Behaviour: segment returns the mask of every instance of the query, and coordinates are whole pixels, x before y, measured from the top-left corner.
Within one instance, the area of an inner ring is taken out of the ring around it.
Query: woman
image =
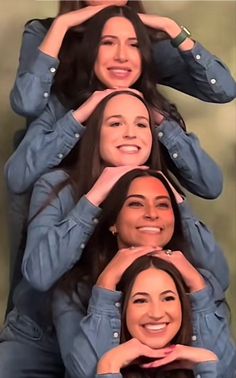
[[[87,19],[93,16],[104,5],[102,0],[95,1],[59,1],[59,14],[52,25],[53,19],[39,20],[34,20],[26,24],[23,37],[20,55],[20,61],[15,82],[11,94],[11,105],[14,111],[24,116],[35,118],[41,114],[50,98],[51,86],[59,64],[58,57],[58,53],[54,54],[49,54],[42,49],[40,45],[44,40],[54,30],[58,37],[59,47],[67,30],[73,27],[73,16],[76,15],[75,25],[79,25]],[[187,54],[181,44],[178,49],[174,48],[168,41],[163,41],[159,44],[154,44],[154,54],[157,70],[156,79],[158,83],[170,86],[176,89],[205,101],[216,102],[228,102],[235,98],[235,83],[227,67],[214,56],[204,49],[199,43],[195,43]],[[144,13],[143,5],[141,1],[128,1],[127,5],[131,7],[136,11],[140,13]],[[158,24],[167,18],[155,16],[151,16],[157,23],[157,28],[161,29]],[[109,5],[116,3],[126,5],[126,1],[114,1],[105,2]],[[196,66],[196,56],[201,55],[201,64]],[[210,79],[214,78],[219,85],[212,85]],[[63,22],[67,29],[61,28],[58,22]],[[48,30],[52,24],[50,31]]]
[[[57,95],[64,104],[58,101],[58,97],[52,97],[45,111],[36,121],[32,123],[24,139],[16,151],[7,162],[5,170],[9,189],[16,193],[21,193],[30,188],[39,177],[53,167],[58,166],[78,142],[84,131],[83,124],[99,102],[92,96],[88,114],[81,114],[81,103],[95,91],[115,87],[123,88],[134,87],[142,92],[146,100],[158,111],[157,122],[162,124],[157,128],[157,136],[163,146],[163,154],[170,170],[171,170],[185,188],[195,194],[205,198],[216,198],[222,190],[222,175],[220,170],[212,160],[200,147],[197,138],[192,134],[184,133],[182,119],[175,106],[171,104],[157,91],[152,78],[153,69],[150,40],[139,18],[131,9],[124,7],[108,7],[92,18],[88,24],[82,46],[80,46],[81,58],[76,64],[76,70],[70,78],[65,80],[67,73],[72,73],[71,65],[55,84]],[[120,35],[120,26],[122,22],[123,35]],[[111,41],[108,36],[111,31],[113,36]],[[91,51],[90,55],[86,57],[86,51]],[[76,47],[78,37],[76,33],[75,42]]]
[[[135,164],[144,164],[148,155],[148,164],[158,169],[158,150],[155,146],[157,142],[152,138],[153,127],[147,106],[142,98],[133,92],[115,92],[105,98],[91,118],[87,126],[86,132],[79,146],[78,165],[64,170],[60,169],[51,172],[43,176],[36,184],[32,195],[26,247],[23,264],[23,273],[29,282],[23,280],[18,286],[14,294],[14,309],[9,315],[1,336],[0,352],[2,357],[0,363],[0,371],[4,371],[4,378],[17,377],[22,373],[18,366],[24,366],[24,374],[31,374],[32,368],[48,377],[49,359],[52,366],[61,366],[61,362],[56,353],[58,348],[51,317],[50,309],[51,297],[49,292],[41,293],[37,290],[47,290],[67,271],[79,261],[86,244],[99,220],[101,210],[98,206],[104,199],[118,178],[135,166],[134,157],[138,158]],[[220,248],[216,245],[209,231],[189,213],[188,209],[184,204],[180,205],[186,232],[191,244],[190,258],[200,264],[207,264],[221,280],[221,284],[224,288],[228,286],[228,267]],[[106,164],[100,159],[104,138],[110,135],[116,137],[113,149],[108,155]],[[126,151],[127,155],[125,166],[110,166],[103,171],[105,165],[115,165],[113,159],[119,157],[119,164],[124,163],[124,155]],[[134,143],[136,154],[130,154],[130,139]],[[18,359],[15,364],[11,363],[13,357]],[[47,362],[42,366],[45,353]],[[31,353],[24,354],[30,347]],[[151,151],[150,158],[147,151]],[[141,135],[146,135],[145,140]],[[127,152],[127,140],[129,148]],[[127,166],[131,161],[132,165]]]
[[[134,166],[143,165],[158,169],[166,170],[159,155],[158,143],[154,137],[154,125],[146,103],[134,92],[128,91],[115,91],[105,97],[90,118],[83,138],[79,145],[79,152],[68,161],[63,170],[55,170],[41,177],[36,184],[33,191],[30,208],[28,234],[22,269],[23,274],[33,287],[44,291],[50,289],[55,282],[79,260],[84,247],[96,224],[93,219],[98,223],[99,207],[117,180]],[[183,206],[183,216],[186,221],[186,229],[193,251],[198,250],[198,255],[193,257],[199,266],[205,266],[216,275],[224,290],[228,287],[228,272],[226,260],[208,230],[193,218]],[[50,201],[53,190],[57,197]],[[179,202],[184,202],[180,195]],[[65,255],[66,250],[71,252]],[[209,253],[206,258],[206,249]]]
[[[120,317],[121,295],[118,285],[123,273],[137,258],[151,253],[173,263],[181,273],[188,288],[192,292],[193,324],[192,342],[194,346],[207,348],[216,353],[219,359],[219,373],[226,377],[233,377],[235,366],[236,349],[231,339],[228,324],[228,312],[224,298],[224,294],[214,274],[209,272],[206,265],[200,270],[201,274],[192,266],[188,260],[192,261],[194,266],[199,268],[194,260],[197,256],[198,250],[193,255],[184,235],[177,204],[173,194],[162,174],[144,170],[133,170],[122,177],[113,188],[103,204],[100,221],[86,247],[80,260],[80,264],[74,267],[73,271],[67,274],[54,296],[54,321],[64,363],[71,376],[91,377],[95,375],[96,364],[102,355],[119,344],[120,332]],[[91,298],[88,300],[93,285]]]
[[[163,260],[158,257],[151,255],[138,258],[124,273],[118,286],[123,294],[122,323],[122,344],[107,352],[100,360],[97,369],[97,376],[115,377],[194,377],[217,377],[217,365],[218,359],[215,353],[204,348],[190,346],[192,333],[191,320],[191,310],[189,297],[186,291],[186,285],[178,270],[169,262]],[[204,290],[204,284],[196,284],[189,290],[192,296],[199,290]],[[163,367],[172,369],[167,373],[159,368]],[[149,358],[149,362],[145,361],[145,357]],[[174,365],[169,365],[173,362],[178,362]]]

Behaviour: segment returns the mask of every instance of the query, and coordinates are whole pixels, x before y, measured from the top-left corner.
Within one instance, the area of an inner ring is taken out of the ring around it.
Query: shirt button
[[[74,134],[76,139],[79,139],[80,137],[79,133],[76,133]]]
[[[211,84],[215,84],[216,83],[216,79],[212,79],[210,80]]]
[[[55,73],[56,69],[55,67],[51,67],[50,70],[51,73]]]
[[[99,220],[97,218],[93,218],[92,222],[93,220],[93,223],[98,224]]]
[[[120,302],[116,302],[115,305],[117,308],[120,308],[121,305]]]
[[[201,55],[199,54],[197,54],[196,57],[197,60],[200,60],[201,59]]]
[[[172,157],[175,159],[178,157],[178,153],[173,153]]]
[[[192,341],[196,341],[197,340],[197,336],[195,335],[192,336]]]
[[[49,97],[49,93],[48,92],[44,92],[43,95],[44,98],[48,98]]]
[[[158,135],[159,138],[162,138],[164,134],[162,133],[164,132],[159,132]]]
[[[63,154],[61,153],[59,153],[58,156],[59,159],[62,159],[63,158]]]
[[[80,248],[83,249],[85,248],[85,244],[83,243],[81,243]]]
[[[113,335],[114,338],[118,338],[119,337],[119,333],[118,332],[114,332]]]

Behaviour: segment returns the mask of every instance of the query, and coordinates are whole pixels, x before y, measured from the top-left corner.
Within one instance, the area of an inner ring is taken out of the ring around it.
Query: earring
[[[109,230],[112,234],[113,236],[117,235],[117,233],[114,226],[111,226],[109,229]]]

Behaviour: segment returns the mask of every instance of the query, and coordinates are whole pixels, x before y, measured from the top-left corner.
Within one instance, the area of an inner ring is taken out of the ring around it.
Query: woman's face
[[[126,322],[128,330],[131,336],[136,338],[144,344],[152,348],[157,349],[162,348],[169,345],[178,332],[182,322],[182,312],[180,299],[174,281],[170,275],[164,271],[152,267],[142,272],[136,277],[128,302],[126,314]]]
[[[105,107],[101,129],[100,138],[100,155],[102,159],[108,166],[141,165],[147,161],[150,155],[152,146],[152,135],[150,127],[148,110],[141,100],[129,94],[120,94],[111,98]]]
[[[105,24],[102,33],[97,56],[95,63],[94,70],[97,77],[107,88],[127,88],[132,86],[137,81],[141,74],[142,67],[140,50],[139,50],[137,38],[135,30],[131,22],[127,19],[123,17],[111,17]]]
[[[113,228],[117,235],[119,248],[126,248],[132,246],[139,246],[162,247],[164,248],[171,239],[173,235],[175,222],[173,209],[169,195],[165,187],[160,180],[154,177],[141,177],[133,180],[129,188],[126,199],[117,218],[116,222]]]
[[[107,5],[125,6],[127,4],[128,0],[87,0],[86,3],[86,5],[91,6],[97,5],[97,6],[106,4]]]

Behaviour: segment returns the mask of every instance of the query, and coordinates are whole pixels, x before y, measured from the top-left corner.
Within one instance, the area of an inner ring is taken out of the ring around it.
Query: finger
[[[175,360],[176,357],[175,356],[173,352],[173,351],[166,356],[162,358],[155,361],[149,362],[151,363],[146,363],[141,366],[144,368],[153,368],[160,367],[166,365]]]

